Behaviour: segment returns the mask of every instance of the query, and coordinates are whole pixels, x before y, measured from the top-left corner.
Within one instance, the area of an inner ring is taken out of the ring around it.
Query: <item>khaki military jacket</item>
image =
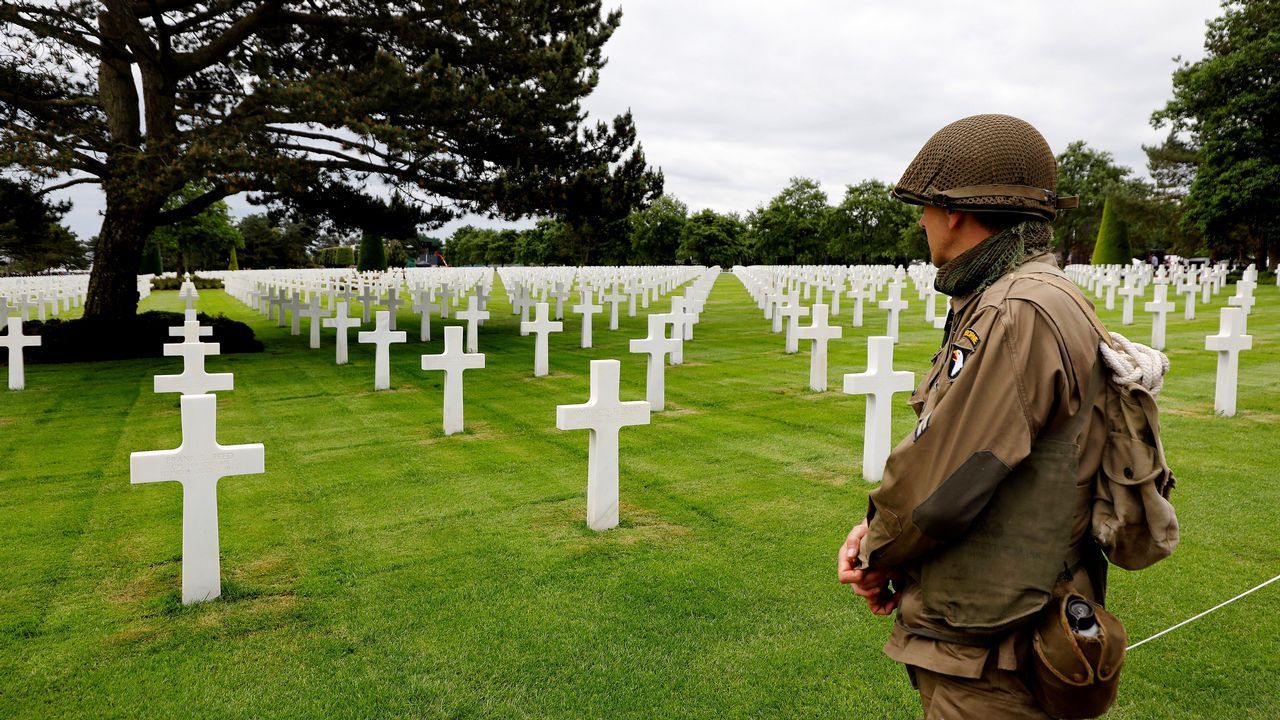
[[[1100,597],[1081,568],[1085,559],[1093,484],[1104,440],[1098,339],[1087,315],[1070,293],[1080,293],[1057,268],[1051,253],[1034,257],[978,294],[953,298],[946,336],[926,377],[909,400],[918,417],[915,427],[888,457],[883,484],[869,495],[869,531],[861,545],[860,561],[870,568],[896,568],[904,574],[898,615],[886,653],[897,661],[953,675],[977,678],[994,651],[1001,669],[1017,668],[1018,627],[1045,603],[1056,576],[1073,574],[1081,591]]]

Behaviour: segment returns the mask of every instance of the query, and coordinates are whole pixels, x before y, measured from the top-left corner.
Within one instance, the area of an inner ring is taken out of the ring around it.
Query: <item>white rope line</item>
[[[1252,593],[1280,579],[1280,575],[1276,576],[1214,607],[1158,633],[1142,640],[1129,646],[1126,651],[1131,650],[1146,643],[1192,622]]]

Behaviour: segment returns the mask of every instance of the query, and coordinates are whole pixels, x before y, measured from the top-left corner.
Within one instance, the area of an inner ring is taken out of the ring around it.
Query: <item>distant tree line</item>
[[[918,226],[919,210],[889,198],[887,183],[874,180],[848,186],[840,203],[832,206],[816,181],[807,178],[794,178],[776,197],[744,216],[707,209],[691,213],[685,202],[665,194],[646,207],[633,212],[612,227],[612,232],[591,248],[588,256],[593,265],[695,264],[729,266],[736,264],[803,264],[904,262],[927,255],[923,232]],[[575,241],[573,229],[562,222],[543,219],[533,228],[521,230],[462,227],[444,242],[444,254],[452,265],[528,265],[579,264],[581,245]]]

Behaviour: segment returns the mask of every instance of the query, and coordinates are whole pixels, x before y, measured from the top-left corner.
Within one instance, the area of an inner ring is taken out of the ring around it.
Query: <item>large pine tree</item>
[[[601,225],[661,192],[662,174],[648,169],[629,114],[589,127],[579,102],[596,86],[603,46],[620,22],[620,12],[602,14],[600,0],[464,0],[356,2],[349,0],[245,0],[198,2],[179,0],[0,0],[0,168],[25,172],[46,182],[45,191],[78,183],[100,184],[107,200],[85,314],[123,318],[137,311],[136,273],[145,238],[156,228],[192,216],[230,193],[252,191],[334,209],[369,197],[364,188],[388,185],[415,199],[427,222],[440,222],[463,211],[492,212],[509,218],[539,212]],[[208,182],[209,191],[178,207],[165,208],[166,200],[194,181]]]

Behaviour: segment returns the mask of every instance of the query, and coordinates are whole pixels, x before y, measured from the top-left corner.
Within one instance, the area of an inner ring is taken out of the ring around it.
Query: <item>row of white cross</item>
[[[185,365],[182,374],[157,376],[153,381],[156,393],[180,392],[182,442],[177,449],[131,453],[130,462],[131,484],[177,481],[183,486],[182,599],[184,605],[214,599],[221,595],[217,494],[217,481],[224,477],[265,472],[265,452],[262,444],[222,445],[217,442],[215,391],[229,391],[234,387],[231,373],[211,374],[204,372],[204,358],[219,353],[219,344],[203,341],[213,330],[198,323],[194,307],[199,294],[189,280],[178,293],[187,305],[184,324],[171,329],[171,335],[181,337],[183,342],[164,345],[165,356],[182,356]],[[619,401],[619,361],[603,360],[591,364],[591,396],[586,404],[557,407],[557,428],[591,430],[587,501],[589,526],[599,531],[615,527],[618,521],[618,431],[625,425],[646,424],[655,405],[649,401]],[[463,327],[445,327],[445,349],[440,355],[422,355],[422,370],[443,370],[446,374],[444,397],[445,434],[451,434],[463,428],[462,372],[485,367],[483,354],[463,352]],[[664,356],[684,340],[665,337],[666,316],[654,313],[649,320],[649,338],[632,342],[632,350],[649,354],[649,399],[657,392],[656,409],[662,410],[661,368]],[[383,354],[389,342],[404,340],[404,333],[389,330],[388,311],[377,311],[377,330],[362,334],[361,340],[376,343]],[[705,296],[718,272],[717,268],[700,287],[698,283],[689,293]],[[547,305],[540,302],[538,313],[545,333]],[[346,318],[345,301],[338,301],[339,318]],[[659,371],[656,387],[652,381],[655,364]]]

